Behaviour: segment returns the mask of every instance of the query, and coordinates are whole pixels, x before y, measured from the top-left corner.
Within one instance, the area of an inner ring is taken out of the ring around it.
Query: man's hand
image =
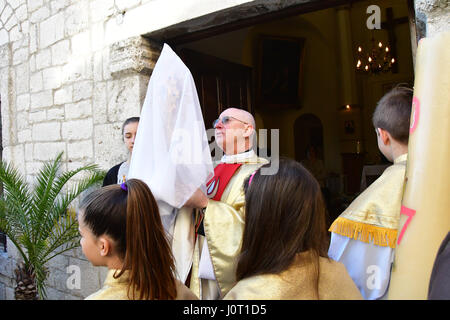
[[[197,189],[191,197],[192,198],[188,199],[184,205],[184,206],[192,208],[204,208],[207,206],[208,202],[208,197],[199,189]]]

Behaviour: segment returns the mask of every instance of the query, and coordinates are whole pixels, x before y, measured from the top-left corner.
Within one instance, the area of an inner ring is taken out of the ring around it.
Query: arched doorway
[[[312,114],[308,113],[309,114],[304,114],[297,118],[294,124],[295,157],[296,160],[300,162],[306,158],[307,152],[308,147],[314,146],[318,153],[317,156],[318,158],[323,160],[323,126],[321,120],[316,116]]]
[[[323,194],[327,210],[326,223],[328,228],[332,221],[330,217],[331,207],[331,202],[330,193],[326,185],[327,173],[324,164],[323,126],[321,120],[313,114],[308,113],[302,115],[295,120],[294,125],[295,157],[297,161],[302,162],[305,167],[312,173],[319,183]]]

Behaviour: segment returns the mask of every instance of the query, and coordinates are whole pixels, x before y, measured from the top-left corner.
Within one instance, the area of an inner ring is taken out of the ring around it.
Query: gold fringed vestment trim
[[[373,240],[373,244],[380,246],[395,248],[396,244],[397,235],[398,231],[395,229],[391,229],[368,224],[354,221],[345,218],[339,217],[333,223],[329,229],[329,231],[349,238],[361,241],[367,243],[371,243]]]

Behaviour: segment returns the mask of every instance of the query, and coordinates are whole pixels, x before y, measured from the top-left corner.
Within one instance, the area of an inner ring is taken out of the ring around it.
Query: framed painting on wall
[[[360,108],[356,107],[351,108],[353,109],[348,110],[344,109],[339,111],[338,116],[338,120],[340,128],[339,131],[339,135],[341,140],[362,140],[361,130],[362,132],[361,113]]]
[[[277,109],[290,108],[301,108],[302,78],[305,38],[294,38],[270,36],[261,36],[259,40],[258,53],[258,62],[256,88],[256,99],[258,108],[273,108]]]

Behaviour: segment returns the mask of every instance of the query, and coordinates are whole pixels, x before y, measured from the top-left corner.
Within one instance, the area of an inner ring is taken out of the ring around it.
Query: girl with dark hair
[[[85,299],[105,300],[140,299],[150,300],[197,299],[195,295],[174,276],[175,265],[170,246],[163,229],[157,204],[148,186],[143,182],[137,179],[130,179],[126,183],[110,185],[94,191],[85,197],[80,204],[78,217],[82,251],[94,266],[106,266],[109,270],[103,288]]]
[[[122,126],[122,135],[123,141],[128,151],[128,156],[127,160],[120,163],[116,165],[109,169],[105,177],[103,182],[103,186],[114,184],[120,184],[125,181],[128,173],[130,162],[135,140],[138,128],[140,117],[132,117],[125,120]]]
[[[229,299],[275,299],[361,299],[361,295],[343,265],[327,258],[328,240],[325,218],[325,208],[318,182],[300,163],[289,159],[280,159],[278,172],[274,175],[261,175],[261,169],[256,171],[244,181],[245,201],[245,223],[241,249],[236,272],[237,283],[224,298]]]

